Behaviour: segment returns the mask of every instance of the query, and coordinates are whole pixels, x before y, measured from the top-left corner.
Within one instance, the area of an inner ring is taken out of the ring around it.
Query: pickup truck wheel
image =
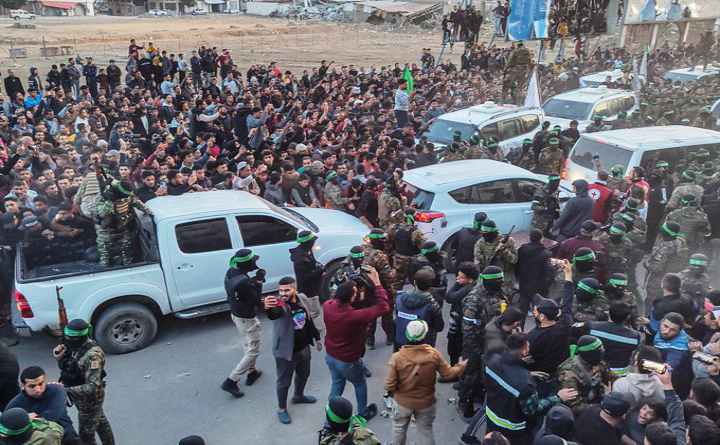
[[[342,260],[335,260],[328,265],[325,269],[323,274],[321,287],[320,292],[320,297],[321,303],[331,298],[333,294],[335,289],[335,285],[333,283],[333,279],[338,272],[342,265]]]
[[[95,336],[98,343],[105,352],[113,354],[122,354],[145,348],[155,339],[158,327],[157,320],[151,310],[145,306],[137,303],[121,303],[109,307],[103,311],[97,320]]]

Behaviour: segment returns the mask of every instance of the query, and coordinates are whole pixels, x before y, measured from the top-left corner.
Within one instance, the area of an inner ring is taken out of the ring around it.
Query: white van
[[[637,165],[651,170],[659,159],[675,164],[689,153],[703,149],[720,154],[720,132],[706,129],[686,126],[657,126],[607,131],[582,134],[572,149],[566,162],[565,179],[571,182],[577,179],[595,180],[597,176],[593,156],[598,154],[601,167],[607,170],[616,165],[621,165],[626,176]]]
[[[423,135],[435,145],[436,151],[442,151],[448,145],[452,144],[454,132],[459,130],[462,140],[467,141],[476,133],[483,138],[495,137],[499,142],[499,146],[505,154],[516,148],[521,147],[523,139],[528,138],[532,139],[535,133],[539,130],[543,117],[543,111],[539,108],[520,107],[515,105],[499,104],[489,101],[482,104],[465,109],[443,114],[434,121]]]
[[[546,118],[553,125],[559,125],[563,128],[568,128],[572,120],[578,120],[578,131],[583,132],[592,122],[593,115],[604,115],[604,121],[614,121],[620,112],[630,113],[638,107],[635,95],[632,91],[617,89],[609,89],[603,86],[576,89],[553,96],[542,105]]]

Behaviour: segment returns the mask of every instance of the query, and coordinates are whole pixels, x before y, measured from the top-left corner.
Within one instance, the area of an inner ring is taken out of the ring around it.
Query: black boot
[[[262,371],[258,370],[254,370],[250,372],[249,372],[246,378],[246,383],[244,383],[248,386],[252,386],[255,381],[262,375]]]
[[[233,395],[234,397],[239,398],[243,397],[245,395],[238,388],[236,382],[228,378],[221,384],[221,389]]]

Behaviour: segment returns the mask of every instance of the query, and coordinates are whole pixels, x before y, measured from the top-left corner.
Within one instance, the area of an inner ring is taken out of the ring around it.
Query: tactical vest
[[[418,230],[413,226],[409,226],[405,224],[399,226],[396,232],[394,245],[396,253],[405,256],[414,256],[420,253],[420,251],[412,240],[412,236],[415,230]]]
[[[402,296],[407,294],[404,292],[399,292],[396,299],[396,310],[397,316],[395,324],[395,342],[398,347],[407,344],[408,340],[405,336],[405,332],[408,324],[414,320],[421,320],[428,321],[431,307],[430,302],[419,307],[409,308],[403,302]],[[422,343],[428,343],[432,339],[429,331]]]
[[[504,353],[492,355],[485,366],[485,385],[487,393],[485,413],[488,421],[504,430],[517,432],[524,431],[528,428],[528,422],[520,407],[519,397],[528,395],[531,379],[530,372],[509,355]]]
[[[60,362],[61,374],[58,381],[66,387],[73,387],[85,384],[85,375],[79,364],[80,359],[93,347],[98,346],[93,340],[87,340],[76,352],[71,352],[68,348],[68,354],[66,354]],[[102,375],[103,380],[106,376],[106,373],[103,369]]]
[[[624,376],[628,373],[633,352],[636,350],[640,343],[640,334],[636,331],[623,325],[606,321],[598,322],[592,321],[587,323],[590,329],[589,334],[599,338],[602,342],[604,347],[606,360],[610,373],[616,378]]]

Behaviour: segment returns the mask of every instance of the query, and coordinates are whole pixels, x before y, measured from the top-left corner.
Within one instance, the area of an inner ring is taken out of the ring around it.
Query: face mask
[[[63,343],[67,348],[71,350],[75,350],[79,348],[84,344],[88,337],[82,336],[79,337],[63,337]]]
[[[595,350],[586,352],[582,352],[579,354],[582,359],[590,365],[594,366],[598,364],[602,361],[604,353],[602,349],[597,349]]]
[[[609,237],[612,243],[618,244],[622,241],[623,237],[621,236],[611,236]]]
[[[496,291],[500,290],[501,287],[503,283],[501,280],[483,280],[483,285],[486,289]]]
[[[498,234],[495,232],[490,232],[488,233],[483,233],[482,235],[483,239],[487,242],[492,242],[496,239]]]

